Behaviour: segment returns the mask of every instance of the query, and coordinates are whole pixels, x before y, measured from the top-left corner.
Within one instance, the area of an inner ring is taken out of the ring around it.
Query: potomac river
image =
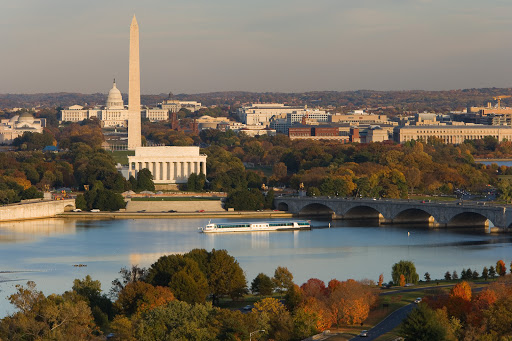
[[[391,279],[391,265],[403,259],[413,261],[422,280],[425,272],[430,272],[432,279],[441,278],[447,270],[460,272],[464,267],[481,272],[484,266],[495,265],[497,260],[502,259],[508,264],[512,261],[512,237],[507,234],[486,234],[484,228],[470,229],[459,228],[447,229],[433,229],[426,226],[402,225],[398,226],[388,225],[379,226],[376,221],[330,221],[312,220],[313,230],[299,231],[210,234],[198,233],[198,227],[208,223],[208,219],[201,218],[187,219],[151,219],[95,220],[61,219],[0,223],[0,318],[13,311],[5,297],[15,292],[15,284],[24,284],[29,280],[35,281],[38,288],[46,294],[59,293],[71,289],[74,278],[83,278],[88,274],[101,281],[103,290],[108,293],[112,279],[117,278],[120,267],[128,267],[134,263],[147,268],[162,255],[187,252],[194,248],[225,249],[236,258],[245,272],[249,284],[260,271],[272,277],[276,266],[285,266],[293,273],[296,283],[300,285],[309,278],[315,277],[327,281],[334,278],[341,280],[369,278],[376,281],[382,272],[386,283]],[[214,219],[213,222],[234,221],[226,219]],[[254,218],[243,221],[262,221]]]

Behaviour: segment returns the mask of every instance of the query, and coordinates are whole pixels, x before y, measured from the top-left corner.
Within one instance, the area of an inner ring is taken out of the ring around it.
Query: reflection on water
[[[72,234],[76,233],[76,222],[62,219],[42,219],[38,220],[34,220],[14,222],[13,221],[0,223],[0,243],[25,242],[32,241],[41,237],[42,236],[49,236],[55,234]]]
[[[49,219],[0,224],[0,316],[9,311],[4,297],[14,292],[15,285],[34,279],[38,288],[47,294],[69,290],[74,278],[83,278],[88,274],[102,282],[104,291],[109,291],[112,280],[116,278],[120,269],[135,264],[146,268],[163,255],[185,253],[195,248],[216,249],[225,249],[238,260],[245,272],[249,283],[260,271],[271,276],[277,266],[286,266],[293,274],[298,285],[314,276],[325,281],[335,278],[340,280],[370,278],[376,280],[382,272],[386,281],[390,281],[391,265],[402,259],[414,261],[421,279],[427,270],[433,278],[442,278],[445,272],[469,267],[480,272],[483,267],[495,264],[497,260],[512,261],[512,237],[505,235],[486,234],[484,229],[435,229],[419,225],[379,226],[377,221],[331,221],[312,220],[312,227],[322,227],[304,231],[211,234],[198,233],[197,227],[205,225],[209,219],[166,219],[110,220],[106,221]],[[74,267],[73,264],[85,264],[87,267]],[[11,273],[1,273],[3,271],[16,271]],[[217,218],[217,222],[228,221]]]

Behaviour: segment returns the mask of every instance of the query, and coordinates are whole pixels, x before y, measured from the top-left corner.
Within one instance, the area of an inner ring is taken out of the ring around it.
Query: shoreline
[[[216,211],[206,212],[177,212],[173,213],[165,212],[67,212],[59,214],[55,217],[61,218],[99,219],[169,219],[178,218],[182,219],[185,218],[292,218],[296,215],[287,212],[265,211],[242,211],[238,212]]]

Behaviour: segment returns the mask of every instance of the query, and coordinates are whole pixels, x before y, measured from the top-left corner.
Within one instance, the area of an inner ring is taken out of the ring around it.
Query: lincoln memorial
[[[128,156],[129,172],[128,176],[136,176],[139,171],[146,168],[152,173],[154,183],[159,184],[187,183],[189,175],[193,173],[206,175],[206,161],[207,155],[199,153],[199,147],[193,146],[185,146],[181,147],[173,146],[161,146],[157,147],[135,147],[135,156]]]

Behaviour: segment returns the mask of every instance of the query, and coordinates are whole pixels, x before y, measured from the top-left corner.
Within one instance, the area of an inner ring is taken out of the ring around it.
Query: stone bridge
[[[329,216],[335,219],[378,219],[383,223],[395,224],[406,223],[427,223],[434,226],[493,226],[498,229],[509,229],[512,224],[512,208],[504,205],[492,205],[482,202],[437,202],[410,200],[343,198],[335,197],[289,197],[283,196],[275,198],[274,203],[277,209],[299,215],[308,216],[314,215]]]

